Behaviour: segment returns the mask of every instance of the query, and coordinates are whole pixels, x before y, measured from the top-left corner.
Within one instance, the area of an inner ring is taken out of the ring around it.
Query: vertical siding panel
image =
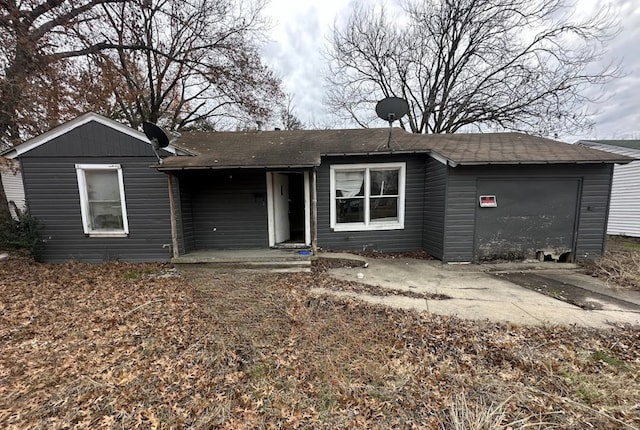
[[[613,173],[613,165],[592,166],[589,170],[590,174],[583,177],[582,199],[580,205],[579,222],[575,253],[577,259],[592,259],[602,256],[606,242],[606,234],[611,188],[611,181]]]
[[[424,210],[423,221],[423,248],[431,255],[439,259],[443,259],[444,251],[444,235],[445,213],[447,178],[447,167],[433,158],[429,158],[427,162],[425,176]]]
[[[455,169],[448,167],[447,198],[446,205],[445,226],[444,253],[443,262],[467,262],[473,260],[475,225],[476,187],[476,176],[459,168]]]
[[[180,211],[182,231],[183,233],[182,241],[184,249],[183,252],[186,253],[196,250],[194,231],[192,206],[191,201],[191,191],[187,186],[183,185],[189,182],[183,174],[179,175],[180,203],[181,211]]]

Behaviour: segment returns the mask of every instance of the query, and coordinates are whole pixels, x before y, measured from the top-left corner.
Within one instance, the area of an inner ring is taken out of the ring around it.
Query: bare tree
[[[279,95],[279,83],[260,62],[255,42],[260,32],[259,14],[263,4],[260,0],[255,3],[201,0],[147,0],[132,2],[125,0],[0,0],[0,146],[1,151],[21,140],[36,135],[87,109],[97,110],[110,116],[127,120],[134,126],[144,119],[155,121],[162,116],[172,129],[192,124],[211,124],[214,114],[265,116],[273,109],[268,102]],[[0,180],[0,221],[9,214],[2,185]]]
[[[39,133],[69,116],[66,110],[74,105],[73,97],[78,93],[78,88],[72,84],[82,82],[78,78],[86,63],[73,60],[101,51],[118,48],[141,50],[150,49],[139,40],[125,47],[101,33],[104,5],[126,3],[126,0],[9,0],[0,2],[0,61],[0,148],[5,148],[22,139]]]
[[[334,26],[328,80],[330,91],[328,103],[332,108],[345,113],[363,127],[376,117],[372,115],[374,102],[384,97],[397,96],[409,101],[410,114],[401,121],[402,127],[414,133],[453,133],[465,127],[509,129],[548,134],[584,128],[590,124],[583,105],[588,99],[584,91],[587,87],[604,83],[620,74],[619,67],[613,64],[598,68],[595,63],[601,59],[604,43],[616,35],[616,25],[608,10],[602,10],[583,21],[574,20],[574,10],[566,6],[563,0],[408,0],[400,16],[391,17],[383,6],[367,8],[356,4],[347,24]]]
[[[280,113],[280,119],[282,126],[284,130],[303,130],[305,126],[296,115],[295,112],[294,96],[290,93],[287,93],[285,99],[285,105],[281,108]]]
[[[261,61],[256,44],[264,27],[260,15],[264,3],[260,0],[256,2],[237,3],[232,0],[160,0],[152,3],[147,0],[138,0],[104,6],[110,37],[120,49],[99,52],[91,57],[104,78],[100,81],[112,95],[112,104],[109,108],[109,114],[127,122],[135,128],[143,121],[159,122],[173,130],[188,128],[220,128],[220,121],[228,123],[230,119],[243,120],[266,120],[282,97],[279,81]],[[128,47],[142,44],[146,49],[132,50]]]
[[[7,0],[0,2],[0,83],[0,150],[8,148],[21,139],[46,130],[54,122],[64,115],[65,101],[71,92],[69,86],[62,84],[73,70],[68,59],[110,47],[110,43],[101,40],[89,45],[80,45],[70,34],[69,29],[81,26],[91,26],[96,20],[96,8],[101,5],[125,0]],[[0,180],[0,221],[7,221],[9,213],[3,186]]]

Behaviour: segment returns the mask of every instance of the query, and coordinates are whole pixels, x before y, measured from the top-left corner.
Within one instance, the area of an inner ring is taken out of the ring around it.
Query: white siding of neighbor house
[[[607,231],[608,235],[619,235],[640,237],[640,161],[636,161],[623,165],[615,165],[613,177],[610,208]],[[640,150],[592,142],[582,142],[586,145],[597,149],[630,157],[640,159]]]
[[[18,162],[14,160],[4,160],[14,164],[15,169],[8,169],[3,167],[0,171],[2,178],[2,182],[7,199],[8,202],[13,201],[21,211],[24,211],[26,207],[25,200],[25,195],[21,171],[17,170]],[[9,205],[12,216],[16,219],[17,215],[14,209],[13,205]]]

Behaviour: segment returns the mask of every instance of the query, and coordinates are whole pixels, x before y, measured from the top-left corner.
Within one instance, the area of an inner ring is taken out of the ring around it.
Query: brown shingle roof
[[[195,155],[167,157],[158,169],[164,170],[243,167],[308,167],[320,165],[321,156],[348,154],[429,153],[452,165],[489,164],[596,163],[626,163],[632,160],[622,156],[577,145],[573,145],[519,133],[500,133],[415,135],[394,127],[390,148],[387,147],[388,129],[312,130],[290,131],[206,132],[184,133],[174,145]]]

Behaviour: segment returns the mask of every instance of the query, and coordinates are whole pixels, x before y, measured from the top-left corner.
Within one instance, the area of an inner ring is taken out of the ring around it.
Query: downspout
[[[169,173],[167,176],[168,178],[168,190],[170,210],[170,223],[171,227],[172,249],[172,254],[173,258],[179,257],[178,239],[177,230],[177,223],[175,209],[174,187],[173,175]]]

